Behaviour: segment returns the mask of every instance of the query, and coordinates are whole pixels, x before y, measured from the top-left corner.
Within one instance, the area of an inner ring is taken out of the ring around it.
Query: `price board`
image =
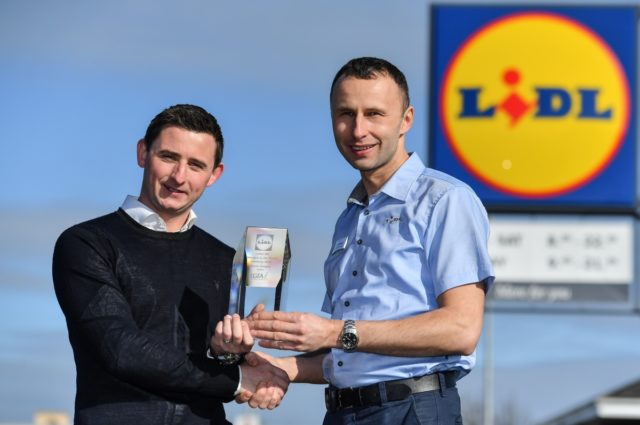
[[[491,231],[489,249],[495,269],[496,283],[491,294],[491,302],[495,305],[502,303],[528,303],[583,306],[587,302],[604,308],[617,307],[626,308],[634,303],[636,221],[630,216],[515,214],[492,214],[491,219]]]

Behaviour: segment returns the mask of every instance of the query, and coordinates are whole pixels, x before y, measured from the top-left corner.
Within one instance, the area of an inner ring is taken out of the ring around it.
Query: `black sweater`
[[[234,250],[195,226],[183,233],[156,232],[139,225],[122,210],[74,226],[62,233],[56,244],[53,259],[53,277],[56,294],[66,318],[77,369],[76,424],[160,424],[164,423],[199,424],[226,423],[222,402],[230,400],[238,384],[238,366],[221,367],[216,361],[206,358],[206,351],[215,325],[227,312],[231,266]]]

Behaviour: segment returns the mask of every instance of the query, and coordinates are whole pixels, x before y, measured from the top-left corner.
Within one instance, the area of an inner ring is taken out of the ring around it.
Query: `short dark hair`
[[[216,143],[216,149],[214,161],[214,169],[221,163],[223,154],[224,142],[221,129],[215,117],[208,112],[203,108],[195,105],[185,104],[178,104],[165,109],[153,118],[146,131],[144,138],[147,150],[149,150],[156,139],[164,128],[172,126],[195,132],[209,134],[213,136]]]
[[[338,71],[333,80],[330,92],[330,99],[333,94],[334,89],[337,83],[341,78],[352,77],[359,79],[372,79],[381,76],[388,76],[392,78],[400,88],[403,95],[404,105],[405,110],[410,105],[409,88],[404,74],[394,65],[383,59],[372,57],[362,57],[352,59],[348,62]]]

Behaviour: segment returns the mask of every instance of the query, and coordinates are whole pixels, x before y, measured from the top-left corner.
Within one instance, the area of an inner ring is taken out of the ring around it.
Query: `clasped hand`
[[[235,314],[231,316],[227,315],[216,326],[215,331],[210,343],[212,352],[217,355],[225,353],[243,354],[248,353],[245,357],[245,362],[240,365],[242,376],[240,391],[236,398],[237,403],[248,402],[252,408],[272,409],[278,406],[286,393],[290,381],[288,376],[285,372],[268,361],[266,356],[260,356],[255,353],[249,353],[254,345],[254,341],[246,321],[241,319],[239,315]],[[256,313],[263,310],[265,306],[259,306],[251,313]]]
[[[287,391],[290,380],[286,372],[269,361],[268,356],[263,353],[252,352],[245,355],[245,362],[240,365],[242,372],[241,393],[237,395],[236,402],[241,403],[247,402],[252,408],[273,409],[279,405]]]

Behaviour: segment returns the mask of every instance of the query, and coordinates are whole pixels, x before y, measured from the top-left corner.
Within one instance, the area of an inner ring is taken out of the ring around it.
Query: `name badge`
[[[348,241],[348,237],[344,237],[337,240],[336,241],[333,247],[331,254],[333,254],[337,252],[346,248]]]

